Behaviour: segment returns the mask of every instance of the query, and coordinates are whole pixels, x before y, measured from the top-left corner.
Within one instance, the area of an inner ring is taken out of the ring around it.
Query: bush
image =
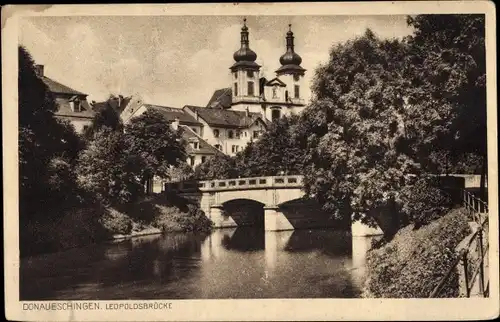
[[[189,209],[187,213],[181,215],[178,219],[178,221],[183,231],[210,231],[213,227],[213,223],[205,214],[200,208],[194,205],[188,205]]]
[[[444,216],[418,230],[413,230],[411,226],[401,229],[395,236],[393,240],[380,248],[372,250],[368,253],[367,262],[368,273],[365,284],[364,297],[401,298],[424,298],[429,296],[449,268],[456,255],[455,248],[470,232],[465,211],[461,209],[454,209]],[[458,296],[457,276],[453,276],[442,296],[453,297]]]
[[[402,206],[401,211],[407,218],[410,223],[413,223],[415,228],[418,228],[431,222],[443,216],[452,206],[452,201],[448,194],[436,186],[432,179],[423,177],[416,180],[414,184],[405,186],[401,192],[401,202]]]
[[[132,230],[133,222],[129,216],[113,208],[109,208],[102,216],[99,221],[106,230],[111,234],[120,234],[125,235],[129,234]]]

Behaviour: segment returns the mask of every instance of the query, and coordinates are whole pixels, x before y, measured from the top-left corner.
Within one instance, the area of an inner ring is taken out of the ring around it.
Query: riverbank
[[[363,297],[370,298],[427,298],[450,266],[455,256],[455,248],[470,232],[467,216],[463,208],[451,209],[445,216],[417,229],[410,225],[400,230],[390,242],[377,249],[369,250],[367,258],[367,275]],[[458,293],[458,281],[456,275],[448,285],[444,293],[444,297],[456,297]]]
[[[141,236],[171,232],[207,232],[212,230],[213,224],[197,206],[185,199],[171,195],[157,194],[144,198],[136,203],[118,206],[100,206],[72,208],[62,212],[57,220],[32,221],[20,226],[20,234],[24,238],[22,256],[26,256],[56,252],[95,243],[110,241],[116,241]]]

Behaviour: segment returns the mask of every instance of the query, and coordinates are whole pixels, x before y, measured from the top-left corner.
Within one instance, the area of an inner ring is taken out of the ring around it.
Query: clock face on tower
[[[294,81],[299,81],[300,78],[299,75],[295,74],[293,77]]]

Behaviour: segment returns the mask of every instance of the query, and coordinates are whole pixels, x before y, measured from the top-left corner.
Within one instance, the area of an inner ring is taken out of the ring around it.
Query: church
[[[279,59],[281,66],[275,72],[275,78],[269,79],[260,76],[260,66],[256,63],[257,55],[250,47],[249,40],[249,32],[245,18],[241,33],[241,47],[233,55],[235,63],[230,68],[232,82],[231,87],[216,90],[206,107],[211,108],[219,108],[237,111],[246,111],[259,114],[268,121],[273,121],[285,115],[296,114],[301,112],[305,106],[304,93],[306,89],[304,82],[305,69],[301,67],[302,59],[295,51],[294,36],[290,24],[286,37],[286,51]]]

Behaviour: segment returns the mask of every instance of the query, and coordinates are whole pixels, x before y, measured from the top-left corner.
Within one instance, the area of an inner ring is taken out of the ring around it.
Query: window
[[[215,147],[217,149],[220,151],[222,151],[222,146],[220,144],[216,144]]]
[[[288,101],[289,95],[288,96],[288,91],[285,91],[285,101]]]
[[[272,98],[276,98],[278,97],[277,94],[278,87],[276,86],[274,86],[272,90],[273,93]]]
[[[234,132],[231,130],[229,130],[228,133],[228,137],[229,139],[233,139],[234,137]]]
[[[260,134],[259,131],[253,131],[253,138],[258,138]]]
[[[189,164],[192,166],[194,166],[195,161],[194,157],[191,157],[190,155],[189,160]]]
[[[204,163],[206,160],[206,156],[202,156],[201,158],[201,162]]]
[[[220,133],[218,129],[214,129],[213,134],[214,132],[214,137],[217,138],[219,137]]]
[[[234,153],[238,152],[239,148],[240,147],[236,145],[232,145],[232,153]]]
[[[300,95],[299,90],[300,92],[300,87],[299,85],[295,85],[294,88],[294,97],[296,98],[300,98]]]
[[[238,79],[238,74],[236,71],[234,74],[234,78],[237,79]]]
[[[248,96],[254,96],[254,82],[250,81],[248,83]]]
[[[271,118],[273,122],[277,120],[279,120],[279,119],[281,115],[281,111],[278,109],[273,109],[271,113]]]
[[[247,133],[248,132],[244,131],[244,137],[247,137]]]
[[[191,145],[193,149],[198,150],[199,148],[199,142],[192,142]]]
[[[253,78],[254,76],[254,72],[252,71],[247,71],[247,77],[249,78]]]
[[[238,96],[238,84],[236,83],[234,83],[234,95],[237,96]]]
[[[297,81],[295,82],[299,81],[300,78],[298,74],[295,74],[293,77],[294,81]]]
[[[236,138],[239,139],[241,135],[240,131],[236,131]]]

